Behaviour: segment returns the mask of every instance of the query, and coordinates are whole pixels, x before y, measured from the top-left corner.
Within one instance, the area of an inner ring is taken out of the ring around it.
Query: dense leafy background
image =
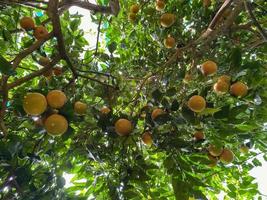
[[[67,52],[75,67],[84,76],[94,78],[112,86],[107,86],[80,76],[72,83],[72,74],[66,62],[62,60],[58,65],[62,67],[64,72],[61,76],[46,77],[40,76],[10,90],[4,121],[9,133],[0,140],[0,199],[154,199],[187,199],[192,196],[198,199],[217,199],[217,195],[223,190],[226,194],[225,199],[252,199],[257,196],[261,199],[257,186],[249,172],[253,167],[262,165],[256,157],[259,154],[266,154],[267,146],[267,135],[263,125],[267,120],[267,112],[266,45],[254,46],[255,42],[261,41],[261,36],[251,22],[251,19],[244,8],[229,29],[220,33],[213,39],[188,48],[184,51],[170,64],[164,65],[175,52],[164,47],[163,40],[169,33],[176,39],[178,49],[195,40],[202,34],[222,4],[222,1],[213,1],[210,7],[204,7],[202,1],[168,0],[164,12],[175,13],[176,23],[166,30],[159,25],[159,18],[163,12],[156,11],[154,1],[121,1],[121,10],[117,17],[95,13],[91,14],[92,21],[100,25],[100,31],[105,40],[92,50],[84,37],[85,31],[80,29],[81,16],[64,11],[60,19]],[[52,58],[58,51],[56,38],[51,39],[23,60],[14,72],[10,63],[18,53],[35,43],[32,32],[16,31],[19,27],[19,19],[23,16],[33,16],[37,25],[48,18],[45,11],[17,5],[0,5],[0,73],[10,75],[10,83],[41,68],[37,61],[42,54]],[[44,94],[53,89],[61,89],[67,94],[68,102],[59,112],[67,118],[70,124],[68,132],[61,137],[53,137],[46,134],[45,130],[22,110],[22,98],[28,91],[37,91]],[[249,94],[245,97],[240,99],[227,94],[218,97],[211,88],[221,74],[231,75],[233,81],[244,81],[249,87]],[[208,167],[207,147],[210,143],[230,148],[235,154],[234,163],[227,165],[220,163],[214,168]],[[209,109],[200,115],[196,115],[187,108],[186,102],[194,93],[206,97]],[[119,137],[114,130],[114,122],[121,117],[129,118],[136,127],[129,137]],[[217,75],[205,78],[196,67],[206,60],[213,60],[220,66]],[[266,2],[259,0],[253,3],[253,11],[258,21],[266,28]],[[76,116],[73,111],[73,103],[78,100],[86,102],[90,108],[85,116]],[[153,137],[153,146],[149,148],[142,143],[141,138],[144,130],[151,130]],[[140,9],[134,22],[128,21],[129,7],[135,3],[140,3]],[[150,117],[152,110],[157,107],[163,108],[167,113],[155,122]],[[191,135],[199,128],[204,130],[206,137],[205,141],[196,142]],[[65,182],[63,173],[74,174],[71,187],[64,188]],[[113,110],[106,116],[100,114],[99,109],[106,104]],[[239,148],[243,143],[251,148],[248,154],[241,154]],[[186,73],[190,73],[193,79],[187,83],[183,81]],[[219,30],[226,19],[222,19],[216,27]],[[99,1],[98,4],[107,5],[109,1]],[[53,26],[49,23],[45,26],[51,31]]]

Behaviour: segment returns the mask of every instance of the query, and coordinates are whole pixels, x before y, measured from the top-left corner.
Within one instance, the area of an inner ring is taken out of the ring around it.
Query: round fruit
[[[173,48],[175,45],[175,39],[173,37],[169,36],[165,39],[164,40],[164,44],[166,48]]]
[[[22,19],[21,17],[20,24],[21,28],[25,29],[26,31],[31,30],[35,28],[35,24],[33,19],[30,17],[23,17]]]
[[[60,67],[54,67],[53,70],[54,75],[59,76],[62,74],[62,68]]]
[[[232,84],[230,88],[230,90],[231,94],[237,97],[243,97],[247,94],[248,90],[247,84],[246,86],[245,84],[241,82],[237,82],[233,84]]]
[[[154,121],[158,116],[165,114],[165,113],[162,109],[158,108],[154,109],[151,115],[151,117]]]
[[[194,133],[194,137],[197,141],[205,139],[205,136],[203,132],[201,131],[197,131]]]
[[[164,10],[165,6],[165,2],[161,0],[157,0],[156,3],[156,10],[158,11],[160,11]]]
[[[33,34],[36,39],[39,40],[44,39],[48,34],[48,33],[47,29],[43,26],[37,26],[36,28],[35,26],[34,32]]]
[[[130,13],[128,16],[129,21],[133,22],[134,21],[136,20],[136,14],[134,13]]]
[[[106,114],[110,113],[111,110],[109,110],[111,109],[105,106],[103,106],[100,110],[101,113],[105,115],[108,115]]]
[[[217,68],[218,68],[216,63],[212,61],[209,60],[209,61],[204,62],[201,66],[201,72],[204,73],[202,74],[206,76],[211,75],[217,72]]]
[[[86,104],[79,101],[77,101],[76,103],[75,101],[74,108],[74,112],[77,114],[81,115],[85,114],[87,109],[87,105]]]
[[[244,154],[247,154],[249,151],[249,147],[245,145],[242,145],[240,148],[240,152]]]
[[[216,157],[221,155],[223,151],[223,148],[215,146],[216,145],[210,145],[208,148],[209,153],[213,156]]]
[[[47,107],[47,102],[45,96],[39,93],[28,93],[24,98],[23,103],[23,107],[25,112],[30,115],[34,115],[34,116],[42,114],[46,109]]]
[[[142,140],[144,143],[145,144],[149,146],[151,146],[153,142],[152,135],[150,132],[145,132],[142,136]]]
[[[56,109],[63,107],[67,100],[67,97],[66,96],[62,91],[58,90],[53,90],[48,93],[46,98],[47,98],[48,105],[53,108],[57,108]]]
[[[218,80],[219,81],[223,81],[229,84],[230,84],[231,80],[231,77],[227,75],[223,75],[219,77]]]
[[[165,27],[166,28],[167,28],[174,24],[175,20],[175,15],[170,13],[166,13],[162,15],[160,19],[160,22],[161,26]]]
[[[188,106],[192,111],[197,112],[202,112],[206,107],[206,102],[204,98],[201,96],[195,95],[191,97],[188,102]]]
[[[234,155],[232,151],[228,149],[224,149],[221,155],[220,154],[220,159],[223,163],[228,164],[232,162],[233,162],[234,158]]]
[[[135,4],[130,7],[130,12],[132,13],[136,13],[134,14],[138,13],[139,9],[140,8],[138,4]]]
[[[210,167],[215,167],[217,165],[218,159],[210,154],[208,154],[208,157],[211,162],[209,162],[211,163],[207,165]]]
[[[223,94],[227,92],[228,92],[229,88],[229,84],[227,82],[223,81],[216,81],[218,82],[214,84],[213,88],[215,93],[218,94]]]
[[[45,67],[50,65],[50,59],[47,57],[42,57],[44,56],[40,57],[39,61],[39,65],[40,63],[42,66],[46,66]]]
[[[45,121],[44,126],[47,132],[51,135],[55,136],[59,136],[63,134],[67,131],[68,127],[68,123],[66,119],[66,118],[61,115],[57,114],[52,114],[52,115],[48,117]]]
[[[115,126],[115,130],[118,135],[122,136],[126,136],[130,134],[132,130],[132,125],[130,121],[126,119],[118,119],[120,120],[116,121]]]

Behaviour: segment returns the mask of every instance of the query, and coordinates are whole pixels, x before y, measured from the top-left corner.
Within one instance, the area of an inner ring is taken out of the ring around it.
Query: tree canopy
[[[192,199],[218,199],[218,194],[223,192],[226,199],[263,199],[253,178],[249,175],[249,171],[262,163],[256,157],[261,154],[267,161],[267,107],[266,22],[267,2],[263,0],[248,1],[234,0],[215,1],[207,0],[143,0],[137,1],[99,0],[95,3],[83,0],[0,0],[0,95],[0,199],[25,199],[29,200],[66,199],[120,199],[124,200],[169,199],[183,200]],[[95,44],[89,43],[85,38],[88,30],[80,28],[82,16],[78,13],[72,14],[68,11],[73,5],[90,11],[90,17],[97,26]],[[65,187],[64,174],[72,174],[71,186]]]

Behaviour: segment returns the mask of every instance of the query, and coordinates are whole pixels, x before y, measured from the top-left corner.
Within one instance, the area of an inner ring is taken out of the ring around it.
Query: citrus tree
[[[251,168],[262,165],[257,156],[261,153],[266,161],[267,139],[265,124],[267,120],[266,27],[266,12],[267,2],[263,0],[248,1],[234,0],[217,1],[203,0],[143,0],[137,1],[99,0],[95,3],[83,0],[0,0],[0,70],[1,74],[0,97],[1,106],[0,117],[0,199],[60,199],[154,199],[175,199],[179,200],[196,199],[218,199],[218,193],[225,193],[225,199],[263,199],[250,172]],[[98,26],[94,45],[84,39],[88,30],[80,28],[82,16],[77,13],[72,15],[69,10],[73,5],[90,11],[91,20]],[[66,188],[64,174],[72,174],[71,184]]]

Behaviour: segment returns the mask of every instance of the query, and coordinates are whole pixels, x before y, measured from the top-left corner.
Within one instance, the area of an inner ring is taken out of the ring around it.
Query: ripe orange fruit
[[[134,13],[130,13],[128,16],[129,21],[134,22],[136,19],[136,14]]]
[[[249,147],[245,145],[241,145],[240,150],[241,153],[246,154],[249,152]]]
[[[66,96],[62,91],[58,90],[53,90],[48,93],[46,98],[47,98],[48,105],[53,108],[57,108],[56,109],[63,107],[67,100],[67,97]]]
[[[173,37],[169,36],[168,37],[164,39],[164,44],[166,48],[173,48],[175,45],[175,39]]]
[[[62,68],[60,67],[54,67],[53,70],[54,75],[56,76],[60,76],[62,73]]]
[[[206,76],[211,75],[217,72],[217,68],[218,68],[216,63],[212,61],[209,60],[207,61],[203,63],[202,62],[201,69],[202,74]]]
[[[33,19],[30,17],[24,17],[20,19],[20,24],[21,28],[25,29],[26,31],[31,30],[35,28],[35,24]]]
[[[56,114],[52,114],[52,115],[48,117],[45,121],[44,126],[47,132],[51,135],[55,136],[59,136],[63,134],[67,131],[68,127],[68,122],[65,117],[61,116],[63,115]]]
[[[233,162],[234,158],[234,155],[232,151],[228,149],[225,148],[220,156],[220,159],[223,163],[228,164],[232,162]]]
[[[203,132],[201,131],[197,131],[194,133],[194,137],[197,141],[205,139],[205,136]]]
[[[30,115],[34,115],[34,116],[42,114],[45,111],[47,107],[47,102],[45,96],[39,93],[28,93],[24,98],[23,103],[23,107],[25,112]]]
[[[103,106],[100,110],[100,112],[104,115],[108,115],[106,114],[110,113],[111,110],[109,110],[111,109],[106,106]]]
[[[165,113],[162,109],[158,108],[154,109],[151,115],[151,117],[154,121],[158,116],[165,114]]]
[[[86,104],[79,101],[77,101],[76,103],[75,101],[74,108],[74,112],[77,114],[81,115],[85,114],[87,109],[87,105]]]
[[[170,13],[166,13],[162,15],[160,19],[160,22],[161,26],[165,27],[166,28],[167,28],[174,24],[175,20],[175,15]]]
[[[35,26],[34,32],[33,34],[36,39],[39,40],[44,39],[48,34],[48,33],[47,29],[43,26],[37,26],[36,28]]]
[[[229,84],[230,84],[231,80],[231,77],[227,75],[223,75],[219,77],[218,80],[219,81],[223,81]]]
[[[143,132],[142,139],[142,140],[144,143],[145,144],[149,146],[151,146],[153,142],[152,135],[150,132],[145,132],[144,134]]]
[[[138,12],[140,8],[141,7],[137,4],[132,5],[130,8],[130,12],[132,13],[136,13],[134,14],[138,13]]]
[[[188,102],[188,106],[192,111],[197,112],[202,112],[206,107],[206,103],[205,99],[201,96],[197,95],[195,95],[191,97]]]
[[[42,66],[46,66],[45,67],[50,65],[50,59],[47,57],[45,57],[41,56],[39,60],[39,64],[41,64]]]
[[[209,153],[213,156],[215,157],[220,156],[223,151],[223,148],[215,146],[216,145],[210,145],[208,148]]]
[[[157,0],[156,3],[156,9],[157,11],[161,11],[164,10],[165,6],[165,2],[162,0]]]
[[[213,89],[216,94],[223,94],[227,92],[228,92],[229,88],[229,84],[227,82],[218,80],[215,84],[214,83]]]
[[[230,88],[230,93],[235,96],[238,97],[243,97],[247,94],[248,90],[248,89],[247,85],[241,82],[237,82],[233,84],[232,84]]]
[[[116,121],[115,126],[115,130],[118,135],[122,136],[126,136],[130,134],[132,130],[133,126],[132,128],[132,124],[129,120],[125,119],[121,118],[123,119],[118,119],[120,120]]]
[[[215,167],[217,165],[218,159],[210,154],[208,154],[208,157],[211,162],[209,162],[211,163],[207,165],[210,167]]]

